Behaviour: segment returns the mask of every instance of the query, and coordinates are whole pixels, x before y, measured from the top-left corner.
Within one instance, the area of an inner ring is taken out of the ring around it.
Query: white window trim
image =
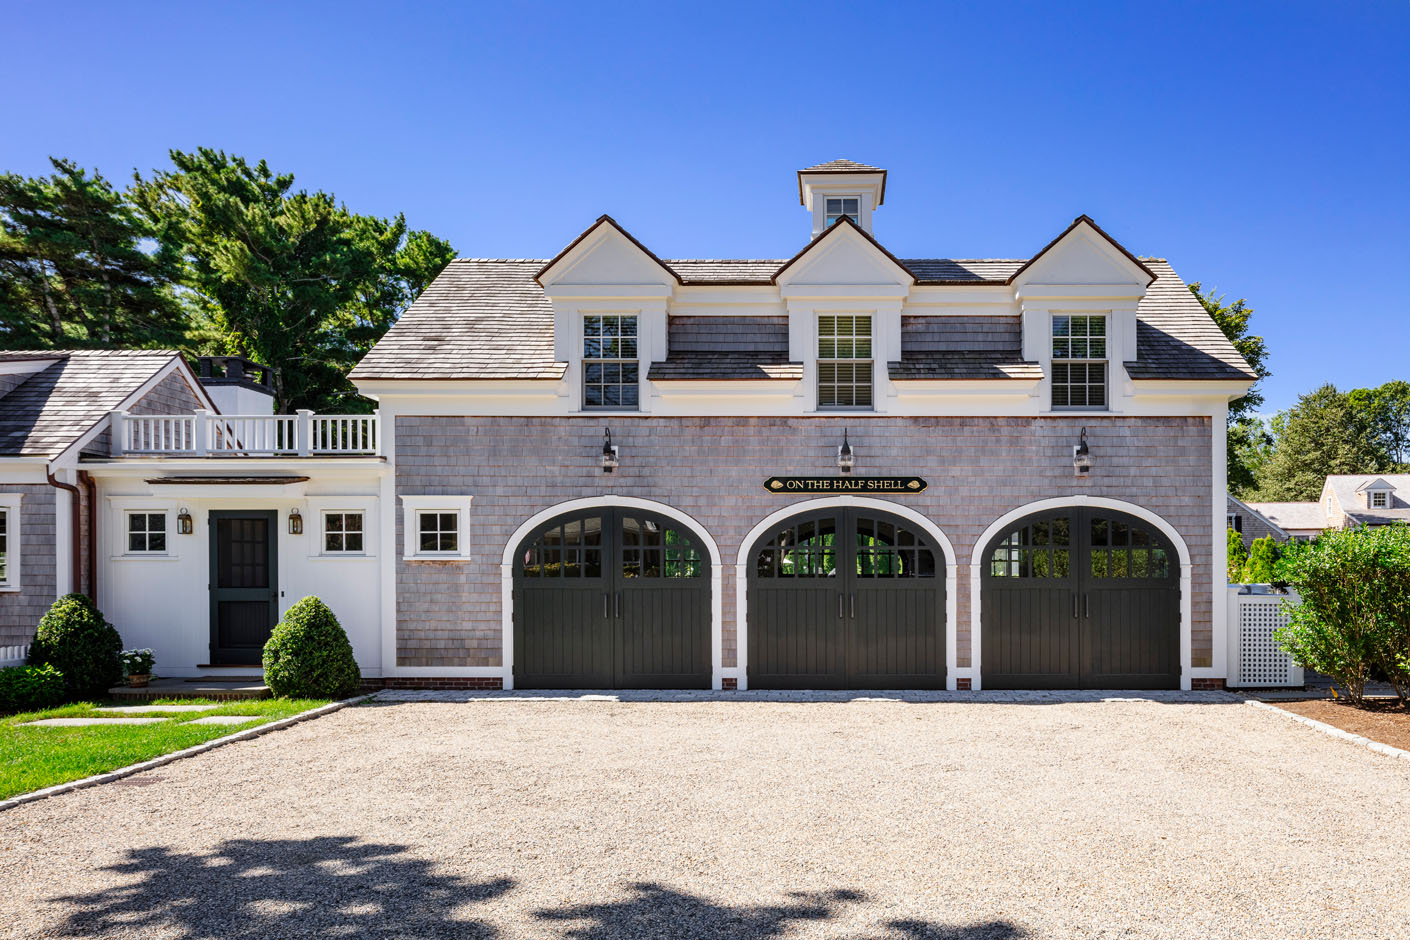
[[[171,501],[151,497],[107,496],[108,511],[99,527],[108,545],[109,560],[115,562],[150,563],[179,560],[185,547],[180,540],[199,539],[204,513],[196,509],[191,501],[177,505]],[[142,552],[128,552],[127,516],[129,512],[161,513],[166,515],[167,549],[166,553]],[[174,518],[181,504],[191,508],[195,525],[191,536],[177,535]]]
[[[21,514],[20,508],[23,494],[0,493],[0,511],[8,514],[6,533],[7,569],[6,579],[0,582],[0,592],[18,592],[22,590],[21,579],[22,568]]]
[[[1236,527],[1236,521],[1238,518],[1238,514],[1234,513],[1226,513],[1226,528],[1238,531]]]
[[[176,534],[173,529],[170,508],[154,508],[134,507],[123,509],[121,515],[122,522],[120,532],[122,555],[131,558],[166,558],[171,556],[171,542]],[[130,546],[130,518],[138,514],[163,516],[163,533],[165,537],[165,548],[159,551],[147,550],[133,550]]]
[[[369,540],[368,533],[368,512],[361,508],[336,508],[330,507],[318,509],[319,530],[318,537],[318,554],[327,557],[350,558],[365,557],[368,553]],[[362,537],[363,548],[355,551],[345,550],[331,550],[327,548],[327,519],[330,514],[350,515],[355,514],[361,516],[362,524],[359,533]]]
[[[1374,490],[1368,492],[1368,508],[1381,509],[1389,508],[1390,502],[1389,497],[1389,493],[1383,490]]]
[[[862,222],[862,194],[819,194],[823,201],[823,217],[824,229],[828,228],[844,215],[851,217],[850,213],[845,212],[845,203],[843,211],[839,212],[837,219],[832,222],[828,222],[828,215],[827,204],[828,200],[836,199],[840,200],[853,199],[857,202],[857,211],[853,221],[860,226]]]
[[[308,496],[298,507],[305,520],[305,536],[295,537],[308,539],[305,548],[308,561],[349,564],[363,559],[374,559],[379,555],[380,521],[377,498],[372,496],[344,496]],[[325,552],[324,514],[329,512],[361,513],[363,517],[363,552]]]
[[[473,559],[470,553],[469,526],[472,496],[405,496],[401,497],[403,507],[403,558],[408,561],[427,562],[469,562]],[[423,512],[456,513],[458,518],[457,533],[458,552],[422,552],[417,549],[418,515]]]
[[[1112,338],[1113,316],[1109,311],[1058,310],[1049,313],[1046,343],[1046,349],[1049,372],[1047,386],[1047,409],[1053,413],[1110,412],[1113,408],[1114,377],[1112,373]],[[1099,363],[1104,366],[1104,404],[1097,406],[1056,405],[1053,401],[1056,369],[1058,363],[1067,364],[1090,364]],[[1053,355],[1055,321],[1057,317],[1074,318],[1100,318],[1104,320],[1104,336],[1106,356],[1101,358],[1060,358]]]
[[[640,310],[597,310],[587,309],[578,311],[577,359],[579,366],[579,374],[577,378],[577,389],[579,410],[585,413],[621,413],[634,414],[644,412],[645,382],[645,370],[643,366],[643,317]],[[587,405],[586,397],[586,365],[591,362],[612,363],[635,363],[637,367],[637,404],[633,406],[624,405],[606,406]],[[636,340],[637,356],[628,358],[590,358],[585,355],[586,337],[585,320],[590,317],[633,318],[636,322]]]
[[[814,310],[813,315],[813,338],[812,361],[814,365],[812,388],[815,411],[827,414],[868,413],[877,412],[878,385],[877,366],[877,330],[878,316],[876,311],[868,310],[857,311],[841,310]],[[845,363],[869,363],[871,368],[871,403],[867,405],[822,405],[820,392],[821,384],[821,374],[818,367],[822,362]],[[868,317],[870,326],[869,330],[871,354],[868,358],[853,357],[845,359],[825,358],[820,355],[822,338],[820,321],[824,317]]]

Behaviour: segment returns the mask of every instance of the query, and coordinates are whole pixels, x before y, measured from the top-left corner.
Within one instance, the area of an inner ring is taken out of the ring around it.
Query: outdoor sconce
[[[604,473],[612,473],[619,465],[619,448],[613,445],[609,428],[604,427],[604,441],[601,456],[601,465]]]
[[[842,444],[838,449],[837,460],[837,465],[840,471],[845,474],[851,472],[855,465],[855,456],[848,439],[847,429],[844,429],[844,440]]]
[[[1073,464],[1077,475],[1084,475],[1088,473],[1093,465],[1087,440],[1087,431],[1085,427],[1081,431],[1079,443],[1073,447]]]
[[[178,534],[185,535],[189,535],[193,533],[193,520],[189,511],[186,507],[182,507],[179,511],[177,518],[177,528]]]
[[[290,511],[288,518],[288,532],[292,535],[300,535],[303,531],[303,520],[300,511],[296,508]]]

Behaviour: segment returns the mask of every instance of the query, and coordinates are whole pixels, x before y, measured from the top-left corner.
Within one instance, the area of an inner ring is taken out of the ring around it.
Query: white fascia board
[[[688,305],[733,305],[738,304],[757,305],[777,305],[781,303],[781,295],[778,287],[772,285],[762,286],[700,286],[690,285],[676,288],[672,308]]]
[[[1185,380],[1163,379],[1130,379],[1133,390],[1132,399],[1207,398],[1216,399],[1225,403],[1244,396],[1256,380]]]
[[[563,378],[548,379],[521,379],[440,380],[372,379],[360,380],[355,383],[360,393],[380,400],[421,399],[451,396],[474,398],[524,397],[529,398],[550,399],[562,394]]]
[[[1071,284],[1029,283],[1018,287],[1014,292],[1014,296],[1021,301],[1044,300],[1091,300],[1114,301],[1119,300],[1138,301],[1145,296],[1144,288],[1129,284],[1104,285],[1100,284]]]
[[[176,500],[223,499],[238,499],[246,501],[299,499],[305,497],[308,481],[294,483],[272,484],[238,484],[234,483],[220,484],[148,484],[148,492],[154,497],[164,497]]]
[[[0,459],[0,487],[11,485],[42,484],[47,482],[46,468],[48,463],[47,459],[40,457],[9,457]]]
[[[840,299],[869,299],[904,300],[909,294],[910,288],[906,285],[820,285],[809,284],[784,286],[779,289],[781,298],[794,300],[805,299],[823,300]]]
[[[563,301],[589,299],[594,300],[618,300],[669,299],[674,295],[673,284],[568,284],[558,283],[544,290],[545,295],[552,301]]]
[[[672,381],[651,384],[651,416],[732,416],[795,415],[802,414],[802,398],[797,381],[765,381],[734,380],[726,382],[714,381]]]
[[[938,307],[999,305],[1012,308],[1017,303],[1012,288],[1006,286],[960,287],[916,285],[911,289],[908,300],[908,306],[934,306]]]
[[[376,479],[392,472],[386,458],[372,457],[310,457],[178,458],[154,457],[125,457],[99,462],[85,462],[79,466],[95,478],[130,479],[158,476],[227,475],[234,473],[275,476],[300,475],[316,480],[324,477]]]

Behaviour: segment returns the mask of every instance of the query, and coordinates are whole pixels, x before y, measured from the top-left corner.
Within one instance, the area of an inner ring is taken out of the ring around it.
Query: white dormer
[[[1357,492],[1362,496],[1364,508],[1373,510],[1393,508],[1394,503],[1394,487],[1387,481],[1382,478],[1376,478],[1358,487]]]
[[[868,234],[873,235],[872,212],[884,202],[886,170],[844,159],[837,159],[797,171],[800,203],[812,213],[812,238],[816,237],[843,216],[850,218]]]

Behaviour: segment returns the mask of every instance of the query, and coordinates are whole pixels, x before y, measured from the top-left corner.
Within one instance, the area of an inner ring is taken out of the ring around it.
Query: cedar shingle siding
[[[21,494],[20,519],[21,559],[20,592],[0,592],[0,646],[22,645],[30,642],[40,619],[55,599],[56,587],[55,548],[55,490],[46,484],[28,485],[0,484],[0,492]]]
[[[1162,516],[1184,536],[1193,557],[1193,665],[1212,664],[1211,563],[1213,532],[1211,433],[1209,417],[1090,417],[1086,422],[1093,451],[1101,455],[1100,471],[1079,479],[1072,471],[1073,422],[1061,418],[927,417],[691,418],[612,415],[613,441],[621,447],[621,467],[609,477],[596,462],[603,436],[599,424],[566,417],[398,417],[396,421],[396,487],[399,494],[474,494],[469,529],[473,563],[460,564],[402,561],[401,513],[397,513],[397,665],[435,667],[500,665],[500,565],[510,534],[531,515],[568,499],[613,494],[659,500],[688,514],[717,541],[723,556],[724,666],[736,666],[735,563],[744,536],[762,517],[797,500],[768,493],[762,483],[771,475],[836,475],[836,450],[845,425],[868,475],[921,475],[932,485],[925,492],[896,499],[926,515],[949,536],[958,554],[959,665],[970,665],[970,562],[976,538],[1001,514],[1037,499],[1086,493],[1134,502]]]
[[[668,330],[668,355],[673,357],[704,353],[760,353],[786,360],[788,353],[788,320],[786,316],[670,316]]]

